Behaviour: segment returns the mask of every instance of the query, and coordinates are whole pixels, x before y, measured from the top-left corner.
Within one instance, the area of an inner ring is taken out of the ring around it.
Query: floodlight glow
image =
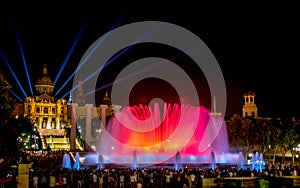
[[[85,29],[88,22],[88,20],[87,20],[82,27],[79,32],[68,53],[58,73],[53,83],[53,85],[55,85],[59,78],[69,59],[75,48],[84,30]]]
[[[21,102],[23,102],[23,100],[15,93],[10,89],[8,91],[12,94]]]
[[[22,91],[25,97],[26,99],[27,97],[27,95],[19,81],[13,70],[4,54],[0,49],[0,55],[9,69],[17,83]]]
[[[94,90],[88,92],[83,95],[86,96],[87,96],[103,89],[105,89],[113,85],[113,84],[117,84],[122,82],[137,75],[143,74],[145,72],[158,67],[164,64],[163,60],[162,62],[158,62],[151,65],[152,66],[145,67],[145,68],[135,72],[133,74],[127,75],[127,76],[120,79],[116,80],[113,82],[107,84]],[[180,55],[175,55],[169,58],[167,59],[173,60],[177,59]]]
[[[17,39],[20,51],[24,66],[28,82],[30,89],[31,95],[33,95],[32,85],[31,84],[30,77],[28,72],[27,65],[24,54],[21,41],[20,36],[18,32],[18,30],[15,22],[14,21],[14,26],[16,31]]]
[[[120,21],[124,18],[128,11],[128,8],[121,16],[113,25],[107,33],[103,36],[102,40],[101,40],[97,43],[95,47],[86,57],[79,65],[76,69],[66,81],[61,87],[55,94],[56,97],[64,87],[74,76],[77,72],[84,64],[87,60],[94,52],[103,42],[110,32],[112,30],[118,25]],[[66,92],[68,93],[63,96],[65,96],[69,93],[71,92],[69,91],[70,92]],[[72,92],[75,89],[71,89]]]
[[[158,66],[158,62],[157,64],[153,64],[151,67],[147,67],[139,71],[137,71],[132,74],[117,80],[113,82],[107,84],[94,90],[88,92],[83,95],[86,96],[87,96],[103,89],[105,89],[113,85],[113,84],[117,84],[123,81],[135,76],[135,75],[142,74],[142,73]]]
[[[157,27],[154,28],[147,32],[142,36],[130,45],[125,48],[118,53],[110,59],[107,63],[103,65],[90,75],[81,82],[83,84],[94,76],[98,74],[103,68],[109,65],[115,60],[125,53],[127,51],[133,47],[134,45],[138,43],[143,39],[155,29],[157,29]],[[71,75],[73,78],[73,76],[86,61],[93,53],[98,47],[100,42],[101,43],[102,43],[106,37],[110,32],[107,32],[104,36],[91,51],[83,61],[77,68],[75,72]],[[63,98],[67,96],[68,93],[72,92],[76,89],[78,88],[78,84],[77,86],[71,89],[70,91],[63,95]],[[69,78],[67,81],[72,78],[70,77]],[[58,93],[62,88],[57,92]],[[65,82],[64,86],[66,84]]]

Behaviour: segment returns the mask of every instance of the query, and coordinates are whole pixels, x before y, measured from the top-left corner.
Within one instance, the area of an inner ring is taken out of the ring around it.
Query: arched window
[[[36,107],[36,113],[40,113],[40,107]]]
[[[64,109],[65,108],[61,107],[61,113],[64,113]]]
[[[249,113],[245,112],[245,116],[248,116],[248,114]]]
[[[252,111],[252,117],[255,117],[255,113],[256,112]]]
[[[48,108],[46,106],[44,109],[44,113],[48,113]]]

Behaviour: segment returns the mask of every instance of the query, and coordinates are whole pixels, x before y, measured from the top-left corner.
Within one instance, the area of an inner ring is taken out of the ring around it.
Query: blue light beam
[[[158,25],[145,33],[139,38],[130,45],[129,45],[114,56],[105,64],[103,65],[99,68],[93,73],[83,80],[82,81],[81,83],[83,84],[95,75],[99,73],[105,67],[109,65],[118,58],[122,55],[127,51],[132,48],[135,44],[139,43],[140,41],[146,37],[152,32],[157,29],[158,29],[158,26],[162,24],[158,24]],[[73,91],[78,88],[78,85],[73,88],[67,93],[63,95],[63,98],[67,96],[66,95],[70,92],[74,92]],[[96,47],[91,50],[93,51],[99,46],[96,46]]]
[[[53,81],[53,85],[55,85],[59,78],[68,61],[72,54],[81,36],[83,32],[86,27],[87,24],[89,20],[87,20],[83,25],[80,30],[68,53],[56,77],[55,78],[54,83]]]
[[[22,91],[26,99],[27,97],[27,95],[19,81],[13,70],[4,54],[0,49],[0,55],[3,59],[5,63],[9,69],[17,83]]]
[[[19,101],[23,103],[23,100],[15,93],[10,89],[9,88],[9,92],[15,96]]]
[[[33,95],[33,91],[31,83],[29,74],[28,72],[27,65],[24,54],[21,41],[19,33],[17,27],[16,23],[14,21],[15,32],[16,30],[17,39],[19,46],[20,51],[24,66],[27,78],[28,83],[30,88],[31,95]]]
[[[132,47],[130,46],[129,46],[124,49],[111,59],[108,61],[107,65],[109,64],[119,57],[123,54]],[[84,79],[81,83],[83,84],[91,78],[96,74],[102,70],[106,65],[105,63],[104,65],[103,65],[90,75]],[[75,87],[70,90],[70,91],[65,94],[64,94],[62,98],[66,97],[66,95],[70,92],[72,92],[79,87],[78,86],[77,84]],[[95,49],[94,47],[93,51]]]
[[[103,89],[105,89],[115,84],[118,84],[126,80],[135,76],[143,73],[149,70],[160,67],[164,64],[165,64],[165,61],[161,61],[163,62],[158,62],[151,65],[152,66],[145,67],[145,68],[138,71],[136,71],[132,74],[128,75],[125,77],[119,79],[113,82],[109,83],[94,90],[88,92],[84,94],[85,97],[89,95],[94,93]],[[169,58],[167,58],[171,60],[171,61],[176,59],[180,57],[182,55],[178,54],[180,55],[175,55]]]
[[[96,45],[86,57],[79,65],[76,69],[66,81],[61,87],[55,94],[56,97],[65,86],[74,76],[78,71],[85,63],[87,60],[94,52],[103,42],[106,38],[110,32],[111,31],[118,25],[125,16],[127,13],[129,9],[127,9],[113,25],[109,30]],[[61,98],[63,98],[68,94],[66,94]],[[76,88],[71,89],[73,90]],[[76,89],[78,87],[77,85]],[[70,92],[71,91],[67,92],[70,93]]]

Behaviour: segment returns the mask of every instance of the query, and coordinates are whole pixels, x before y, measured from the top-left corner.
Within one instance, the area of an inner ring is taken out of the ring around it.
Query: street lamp
[[[271,145],[268,145],[269,157],[268,163],[271,164],[270,162],[271,160]]]
[[[296,148],[295,146],[293,149],[294,152],[296,152],[296,156],[295,154],[296,158],[299,158],[300,146],[300,144],[298,144]]]

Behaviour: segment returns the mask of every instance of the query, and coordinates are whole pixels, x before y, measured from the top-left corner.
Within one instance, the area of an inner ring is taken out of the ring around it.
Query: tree
[[[0,71],[0,148],[3,149],[6,147],[4,140],[10,136],[6,131],[9,130],[8,123],[8,121],[11,117],[11,112],[12,112],[14,108],[15,100],[11,97],[9,93],[9,88],[10,90],[11,86],[5,78],[3,74]]]
[[[261,119],[255,119],[255,127],[254,127],[257,139],[256,138],[256,143],[255,143],[258,147],[260,152],[264,154],[265,153],[268,151],[269,151],[271,143],[272,132],[272,128],[270,125],[270,124],[269,120]]]
[[[249,118],[244,118],[238,115],[239,114],[234,114],[229,121],[228,125],[227,123],[227,128],[229,140],[231,147],[235,148],[237,151],[242,152],[246,155],[248,152],[252,152],[258,141],[259,137],[255,128],[256,127],[255,122],[253,119]]]
[[[281,162],[284,162],[285,156],[288,151],[292,151],[293,148],[298,144],[299,140],[299,135],[297,134],[296,125],[291,121],[286,119],[281,121],[273,125],[276,125],[277,129],[280,129],[277,131],[277,135],[275,138],[277,139],[275,147],[277,147],[276,149],[281,153],[283,157],[282,159],[283,161]]]
[[[279,121],[274,119],[269,122],[270,129],[271,131],[269,148],[270,152],[273,151],[273,160],[272,164],[275,164],[275,159],[277,152],[278,154],[279,149],[278,145],[280,145],[281,139],[281,132],[282,132],[280,127],[278,123],[279,123]]]
[[[1,125],[5,125],[10,117],[13,107],[13,99],[10,97],[9,92],[8,90],[11,89],[11,85],[5,80],[4,76],[0,71],[0,121]]]
[[[11,118],[8,122],[8,124],[11,129],[10,131],[13,133],[10,138],[11,139],[10,142],[11,144],[10,146],[13,150],[15,147],[15,151],[17,151],[25,147],[24,142],[23,144],[22,140],[27,139],[29,135],[32,135],[33,129],[30,119],[26,118],[28,117],[19,116],[18,118]]]

